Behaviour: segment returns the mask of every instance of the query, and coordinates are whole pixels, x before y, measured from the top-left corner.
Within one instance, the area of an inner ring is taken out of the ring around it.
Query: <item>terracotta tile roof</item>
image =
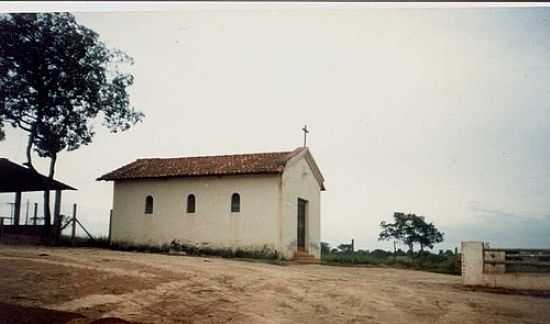
[[[106,174],[96,180],[118,180],[133,179],[156,178],[225,175],[262,174],[275,174],[282,173],[287,161],[294,156],[302,152],[306,148],[300,147],[293,151],[281,152],[228,155],[192,157],[170,158],[159,158],[139,159],[133,162]]]

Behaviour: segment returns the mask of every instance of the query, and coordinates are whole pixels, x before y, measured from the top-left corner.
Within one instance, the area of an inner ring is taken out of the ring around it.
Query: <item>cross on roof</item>
[[[304,133],[304,142],[303,146],[306,147],[307,139],[307,135],[309,132],[308,128],[307,130],[307,125],[305,125],[302,129],[302,130]]]

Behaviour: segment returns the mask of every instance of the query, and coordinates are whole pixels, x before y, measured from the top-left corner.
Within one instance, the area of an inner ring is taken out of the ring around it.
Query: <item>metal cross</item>
[[[309,129],[308,131],[307,126],[306,124],[302,129],[302,130],[304,133],[304,145],[302,146],[306,147],[307,134],[309,133]]]

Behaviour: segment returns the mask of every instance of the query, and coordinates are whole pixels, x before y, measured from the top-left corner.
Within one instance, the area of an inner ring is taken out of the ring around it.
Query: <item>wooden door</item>
[[[298,250],[302,251],[306,251],[306,219],[307,201],[302,199],[298,199],[298,210],[297,219],[298,217],[297,226],[297,244]]]

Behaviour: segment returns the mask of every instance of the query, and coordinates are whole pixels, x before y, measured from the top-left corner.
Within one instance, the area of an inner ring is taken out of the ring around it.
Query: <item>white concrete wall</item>
[[[462,267],[461,271],[462,275],[463,285],[481,285],[483,282],[483,268],[484,264],[483,255],[483,242],[473,241],[469,241],[467,242],[462,242],[461,245]]]
[[[504,254],[500,252],[492,252],[488,255],[484,251],[485,246],[483,242],[462,242],[462,279],[464,285],[489,287],[494,288],[521,289],[526,290],[550,290],[550,273],[509,272],[505,273],[503,265],[486,265],[484,270],[484,258],[492,260],[504,260]]]
[[[297,227],[298,197],[307,201],[306,220],[306,248],[308,253],[320,259],[320,186],[305,158],[305,154],[302,153],[289,161],[282,176],[281,191],[281,214],[280,249],[287,258],[292,258],[296,252],[297,248]]]
[[[112,223],[112,240],[155,245],[169,243],[174,239],[189,243],[206,243],[212,247],[238,247],[260,249],[265,245],[272,249],[276,249],[278,244],[278,223],[280,176],[274,175],[259,175],[255,176],[239,176],[178,178],[131,181],[116,181],[114,187],[114,199]],[[241,202],[241,213],[230,213],[231,195],[236,192],[240,194]],[[186,213],[187,195],[193,193],[196,198],[196,213]],[[154,199],[154,207],[153,214],[144,214],[146,195],[152,195]]]

